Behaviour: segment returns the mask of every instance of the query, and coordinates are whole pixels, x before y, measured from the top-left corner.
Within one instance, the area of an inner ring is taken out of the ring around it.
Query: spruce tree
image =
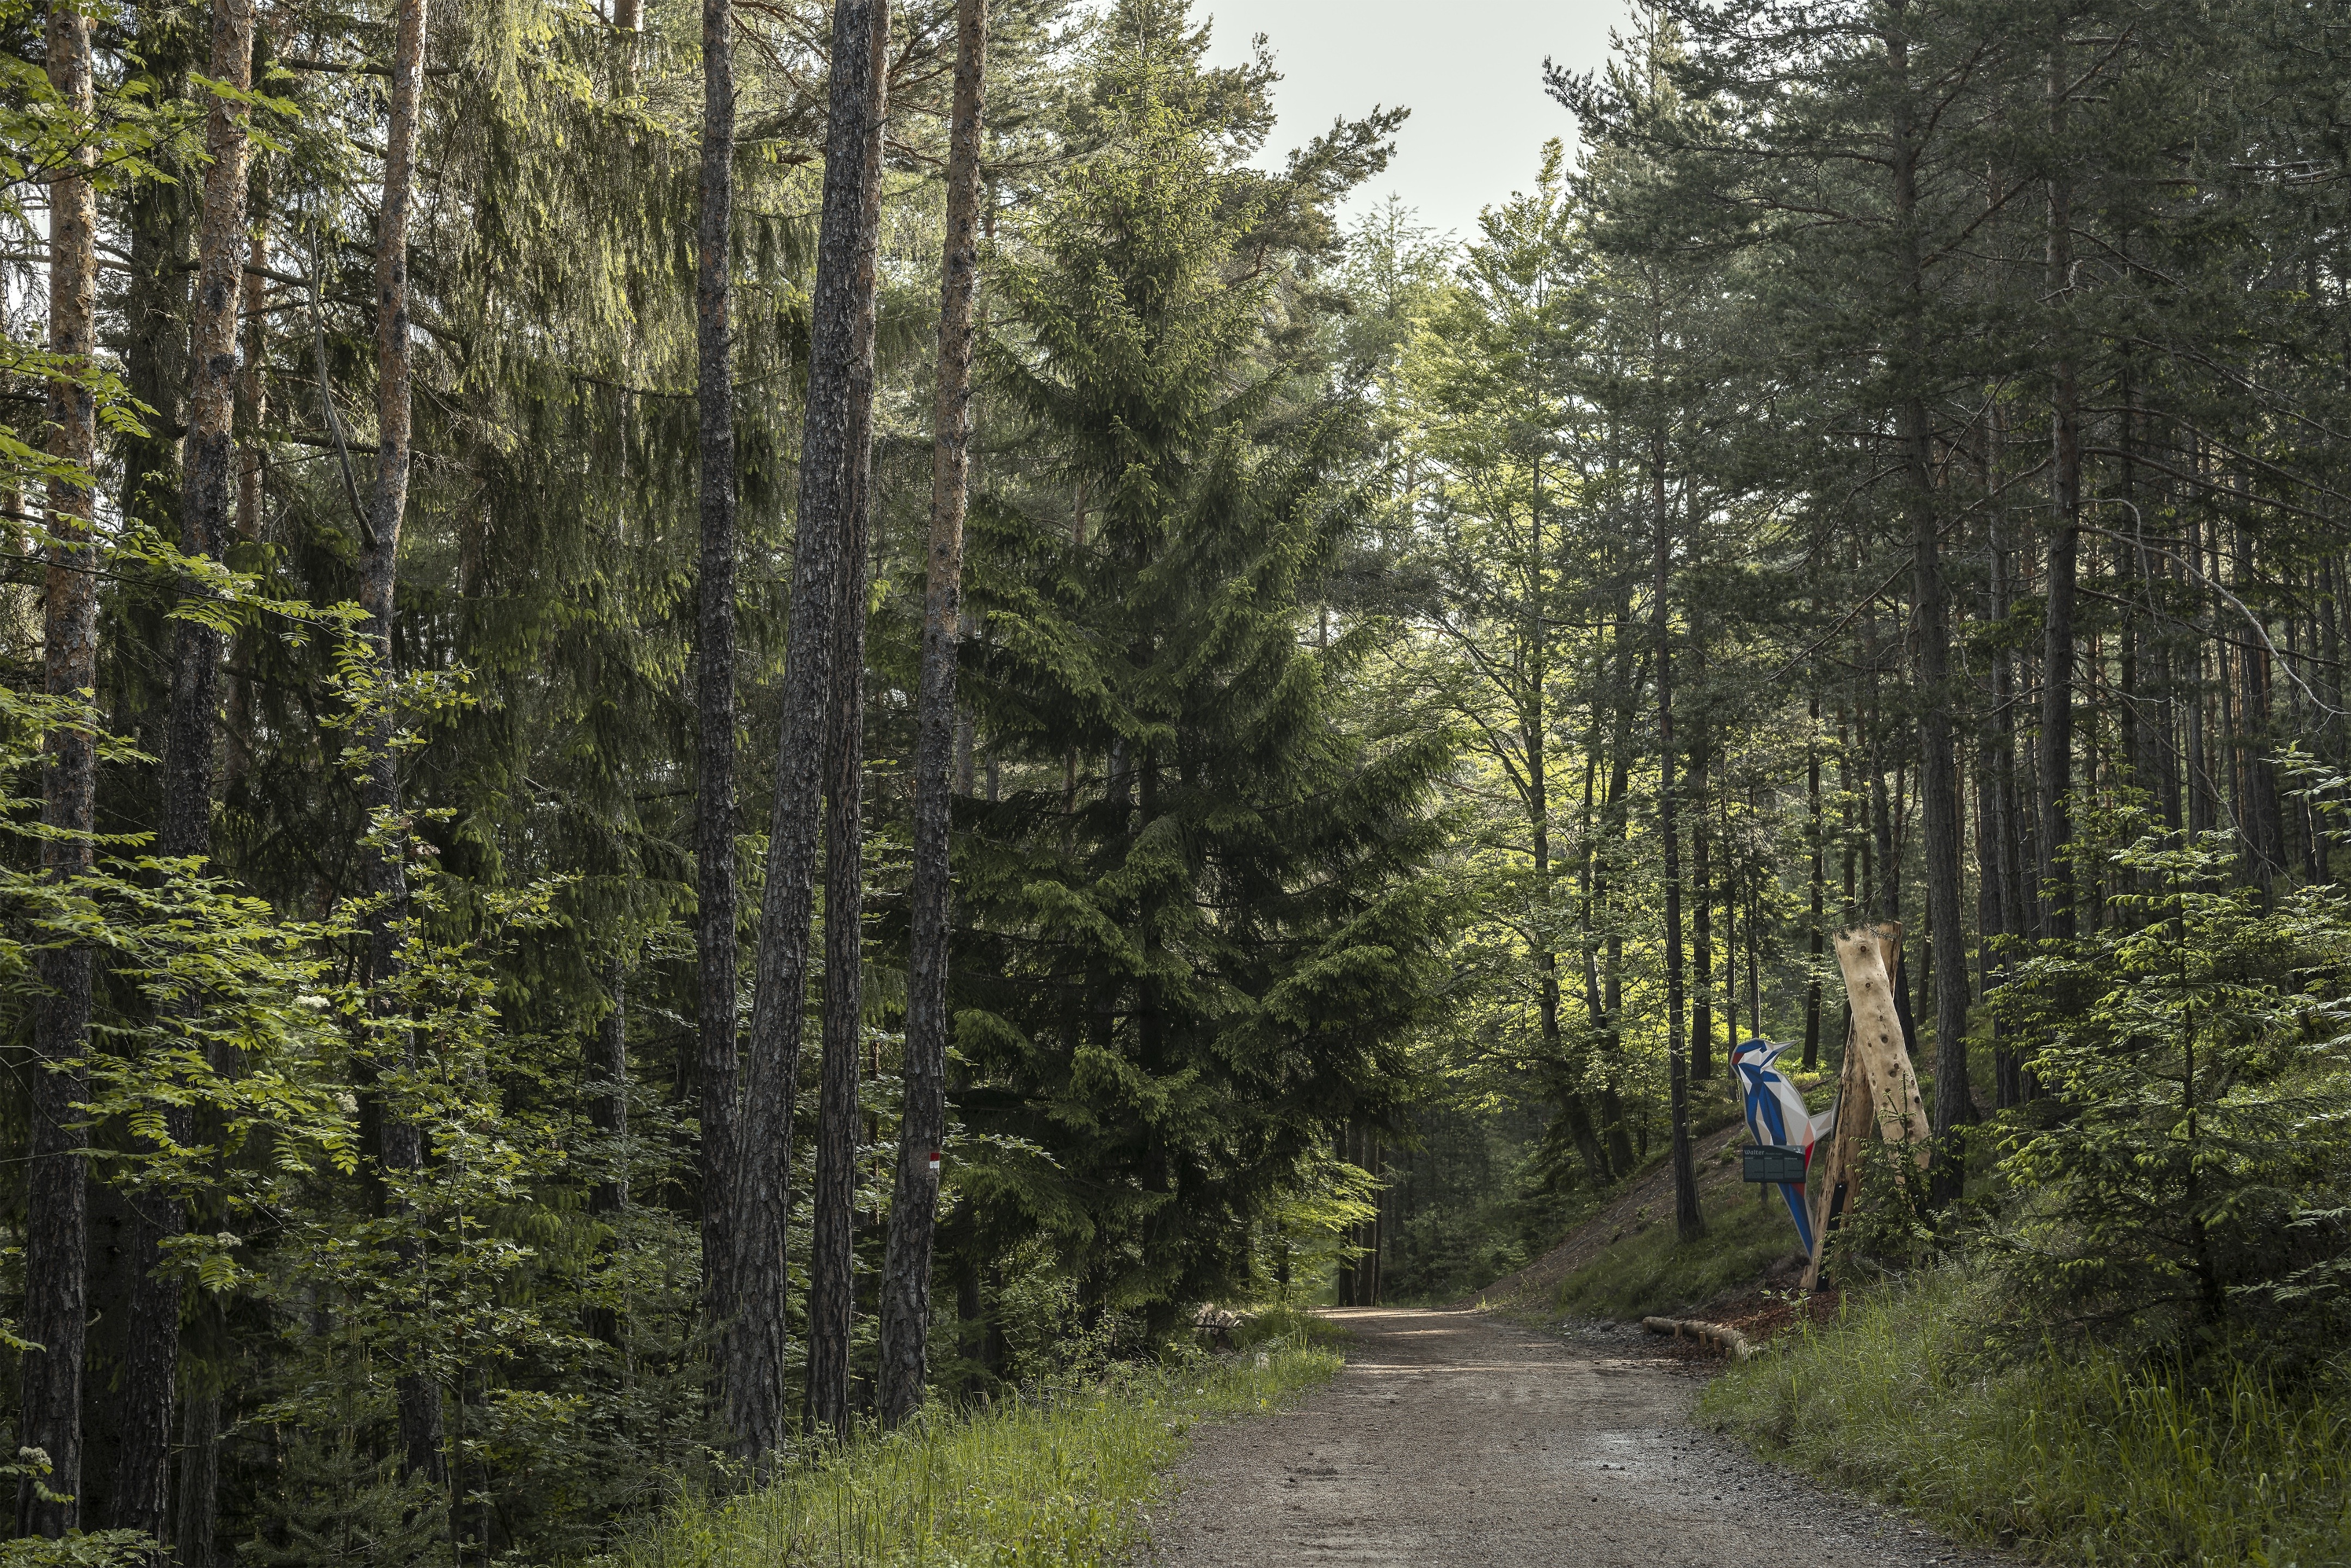
[[[973,1183],[1002,1228],[1037,1222],[1082,1255],[1081,1293],[1095,1311],[1147,1308],[1155,1317],[1232,1281],[1244,1267],[1249,1224],[1350,1121],[1392,1124],[1405,1087],[1401,1037],[1430,1001],[1443,900],[1421,870],[1438,836],[1424,803],[1447,753],[1442,732],[1391,733],[1344,719],[1335,684],[1359,646],[1343,627],[1327,647],[1309,645],[1306,593],[1358,516],[1348,477],[1363,426],[1359,405],[1316,377],[1305,330],[1276,333],[1270,323],[1313,321],[1296,274],[1241,247],[1275,205],[1216,137],[1182,46],[1144,33],[1110,61],[1097,99],[1109,135],[1037,214],[999,282],[1011,328],[993,342],[987,364],[999,396],[1026,419],[1027,483],[1001,485],[974,510],[985,543],[973,577],[990,630],[974,695],[1014,787],[984,811],[966,865],[956,1037],[972,1081],[959,1098],[967,1125],[1049,1146],[1053,1166],[1001,1155]]]

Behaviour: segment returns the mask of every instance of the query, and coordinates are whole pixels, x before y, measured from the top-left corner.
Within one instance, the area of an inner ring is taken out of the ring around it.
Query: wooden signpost
[[[1892,977],[1900,951],[1901,926],[1888,923],[1845,932],[1834,944],[1848,993],[1850,1027],[1839,1082],[1836,1120],[1822,1179],[1812,1196],[1813,1249],[1802,1284],[1806,1292],[1818,1289],[1828,1234],[1857,1204],[1863,1140],[1873,1126],[1885,1143],[1911,1145],[1911,1158],[1924,1171],[1931,1154],[1928,1119],[1894,1000]]]

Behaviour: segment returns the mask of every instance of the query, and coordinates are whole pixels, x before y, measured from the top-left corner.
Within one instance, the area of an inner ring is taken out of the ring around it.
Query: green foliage
[[[1063,1383],[961,1412],[934,1405],[900,1431],[813,1450],[777,1485],[726,1504],[693,1500],[675,1509],[655,1531],[613,1553],[614,1568],[731,1568],[802,1559],[852,1564],[985,1564],[991,1568],[1063,1568],[1123,1560],[1148,1542],[1148,1513],[1166,1497],[1166,1475],[1196,1424],[1266,1413],[1326,1381],[1339,1367],[1336,1354],[1295,1343],[1280,1343],[1236,1359],[1122,1364],[1098,1383]]]
[[[1051,1159],[992,1158],[963,1175],[988,1228],[1053,1237],[1096,1310],[1144,1310],[1164,1328],[1180,1303],[1243,1285],[1256,1222],[1328,1190],[1309,1170],[1337,1124],[1391,1117],[1407,1080],[1398,1041],[1433,997],[1446,899],[1421,872],[1438,835],[1426,805],[1445,744],[1402,715],[1350,723],[1334,695],[1362,650],[1348,639],[1308,646],[1308,589],[1359,518],[1350,479],[1361,423],[1350,401],[1331,393],[1303,337],[1271,326],[1320,313],[1299,273],[1239,248],[1265,194],[1194,108],[1182,39],[1122,39],[1099,64],[1106,143],[1071,170],[1001,256],[995,286],[1008,319],[988,348],[991,384],[1023,424],[1022,462],[976,510],[975,596],[989,629],[968,693],[1013,787],[974,813],[962,860],[956,1044],[970,1078],[957,1103],[969,1126],[1051,1151]]]
[[[2351,1317],[2351,1078],[2342,1061],[2351,999],[2351,903],[2334,886],[2304,887],[2268,907],[2260,888],[2238,876],[2237,852],[2218,835],[2182,842],[2124,811],[2094,824],[2080,859],[2104,853],[2123,884],[2111,899],[2120,920],[2022,966],[2019,983],[2001,996],[2054,1102],[2021,1120],[1999,1171],[2015,1211],[1991,1236],[2028,1339],[2053,1322],[2120,1345],[2193,1347],[2235,1330],[2256,1326],[2272,1354],[2331,1354]]]
[[[2289,1390],[2250,1363],[2222,1357],[2199,1368],[2144,1360],[2100,1344],[2071,1346],[2007,1364],[1987,1364],[1980,1337],[1987,1291],[1999,1288],[1982,1276],[1944,1270],[1910,1287],[1847,1297],[1834,1326],[1798,1325],[1774,1354],[1736,1364],[1704,1395],[1700,1413],[1777,1460],[1911,1509],[1951,1534],[2067,1561],[2200,1567],[2213,1563],[2314,1565],[2336,1561],[2351,1526],[2351,1394],[2338,1360],[2327,1376]]]

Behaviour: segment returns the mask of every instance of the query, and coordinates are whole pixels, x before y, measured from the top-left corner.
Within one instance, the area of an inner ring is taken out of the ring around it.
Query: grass
[[[1798,1328],[1775,1354],[1735,1366],[1707,1391],[1700,1413],[1772,1458],[1916,1511],[1953,1534],[2020,1548],[2037,1555],[2095,1564],[2257,1564],[2261,1568],[2310,1568],[2346,1562],[2351,1542],[2351,1388],[2287,1394],[2241,1364],[2203,1365],[2192,1381],[2171,1369],[2138,1367],[2094,1347],[1991,1372],[1967,1353],[1966,1281],[1946,1273],[1912,1287],[1849,1299],[1840,1322],[1825,1329]]]
[[[1565,1315],[1630,1319],[1650,1314],[1671,1315],[1719,1296],[1751,1290],[1771,1266],[1798,1250],[1797,1236],[1783,1206],[1774,1195],[1767,1207],[1755,1202],[1750,1189],[1732,1188],[1742,1193],[1740,1201],[1708,1205],[1707,1235],[1693,1243],[1678,1242],[1668,1194],[1644,1228],[1611,1246],[1560,1283],[1552,1305]]]
[[[960,1412],[932,1410],[896,1434],[866,1436],[816,1454],[764,1490],[723,1501],[690,1500],[674,1509],[653,1533],[610,1559],[615,1568],[1071,1568],[1123,1563],[1148,1540],[1151,1510],[1168,1497],[1167,1475],[1196,1423],[1265,1412],[1330,1378],[1341,1364],[1336,1353],[1286,1340],[1233,1358],[1116,1368],[1105,1380]]]

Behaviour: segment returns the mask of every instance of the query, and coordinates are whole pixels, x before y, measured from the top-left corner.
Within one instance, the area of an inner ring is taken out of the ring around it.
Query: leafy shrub
[[[2049,1097],[2018,1119],[2000,1169],[2011,1212],[1990,1234],[2017,1329],[2033,1342],[2049,1330],[2085,1332],[2146,1351],[2187,1350],[2255,1328],[2273,1354],[2298,1360],[2338,1342],[2351,1306],[2351,1074],[2345,1071],[2346,988],[2351,988],[2351,902],[2334,887],[2304,888],[2265,909],[2262,893],[2238,877],[2224,837],[2179,843],[2145,833],[2109,853],[2124,890],[2112,898],[2120,922],[2029,960],[2001,998],[2034,1050],[2032,1067]],[[2104,824],[2112,837],[2134,822],[2126,815]]]

